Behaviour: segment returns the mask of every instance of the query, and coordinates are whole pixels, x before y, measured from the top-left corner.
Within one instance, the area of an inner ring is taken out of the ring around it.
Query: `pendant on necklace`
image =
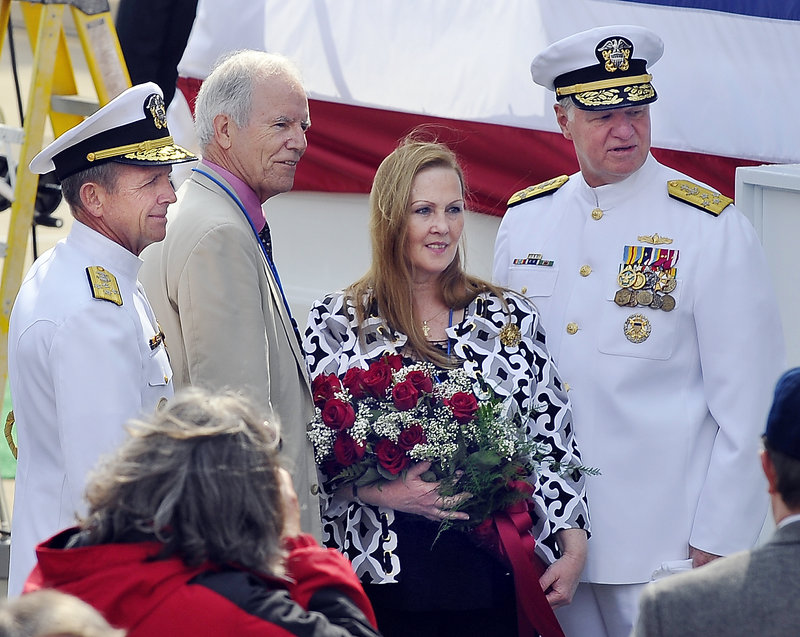
[[[430,328],[428,324],[428,321],[423,321],[422,328],[423,334],[425,338],[428,338],[430,334]]]

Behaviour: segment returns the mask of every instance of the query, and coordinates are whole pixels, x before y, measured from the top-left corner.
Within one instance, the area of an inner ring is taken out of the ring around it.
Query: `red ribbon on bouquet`
[[[541,637],[564,637],[563,631],[539,583],[539,579],[546,568],[541,560],[534,552],[535,540],[531,532],[533,521],[529,511],[529,501],[522,501],[492,516],[492,527],[496,530],[499,546],[496,547],[509,564],[513,572],[516,594],[519,636],[526,636],[538,633]]]

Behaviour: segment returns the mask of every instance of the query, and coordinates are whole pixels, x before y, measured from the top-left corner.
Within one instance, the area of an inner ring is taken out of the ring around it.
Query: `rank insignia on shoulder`
[[[122,296],[117,283],[116,277],[101,266],[89,266],[86,270],[92,292],[94,298],[111,302],[119,306],[123,304]]]
[[[562,175],[536,185],[530,186],[515,193],[507,202],[507,206],[511,207],[536,198],[553,193],[562,186],[569,180],[569,176]]]
[[[670,197],[682,201],[707,212],[717,217],[729,204],[733,203],[733,199],[687,180],[672,180],[668,182],[668,192]]]

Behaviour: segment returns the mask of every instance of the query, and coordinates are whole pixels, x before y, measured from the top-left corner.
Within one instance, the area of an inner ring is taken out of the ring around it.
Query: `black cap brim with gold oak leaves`
[[[583,110],[598,111],[631,106],[648,104],[657,100],[657,94],[651,83],[652,75],[647,72],[645,60],[633,58],[633,43],[625,37],[616,36],[607,38],[598,43],[595,49],[598,64],[572,71],[555,78],[554,85],[557,98],[570,97],[576,107]]]
[[[151,166],[168,165],[198,160],[197,155],[175,144],[167,128],[166,111],[163,99],[160,94],[154,93],[145,100],[143,107],[145,118],[103,131],[64,150],[53,157],[56,176],[60,181],[73,174],[100,164],[111,161],[134,165]]]

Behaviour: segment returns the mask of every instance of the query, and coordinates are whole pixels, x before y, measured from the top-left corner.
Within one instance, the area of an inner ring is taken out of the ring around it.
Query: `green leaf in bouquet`
[[[477,470],[487,470],[495,468],[501,464],[502,459],[498,454],[491,450],[482,449],[468,456],[465,463],[467,467],[471,467]]]
[[[379,471],[373,466],[369,466],[366,470],[354,483],[359,487],[368,486],[378,482],[384,478]]]
[[[375,468],[382,478],[391,481],[396,480],[401,474],[393,474],[386,469],[380,464],[376,464]]]

